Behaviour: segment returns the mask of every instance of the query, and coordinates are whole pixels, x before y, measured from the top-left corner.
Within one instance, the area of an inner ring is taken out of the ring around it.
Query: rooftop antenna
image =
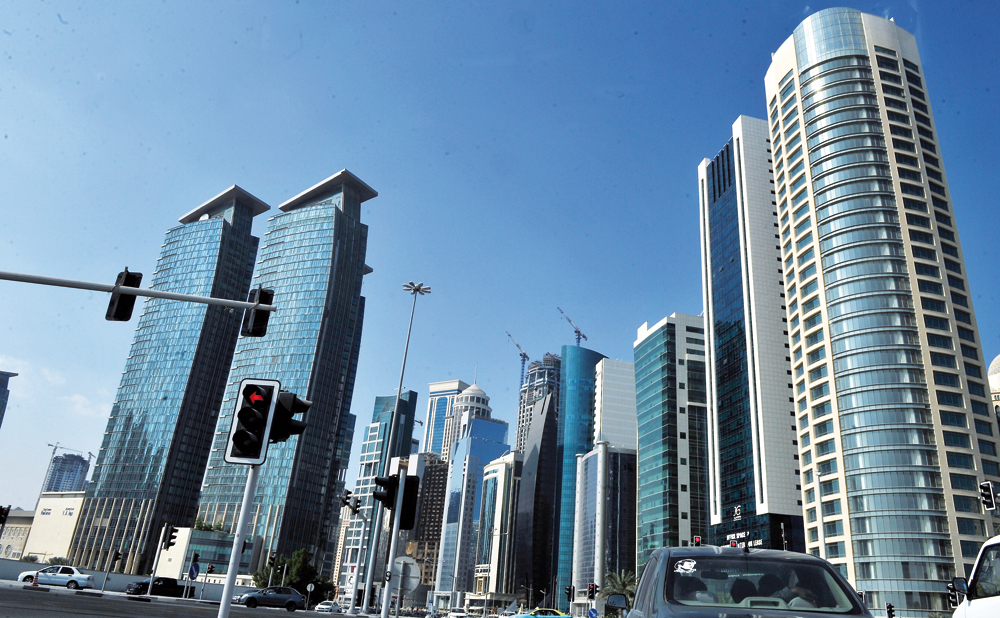
[[[581,336],[584,341],[588,339],[569,317],[561,308],[557,307],[558,310],[562,315],[571,325],[574,329],[576,338],[576,345],[580,347]]]
[[[520,352],[521,366],[521,371],[519,387],[524,384],[525,365],[528,360],[530,360],[529,357],[518,343],[512,336],[508,330],[506,333],[510,339],[514,344]]]

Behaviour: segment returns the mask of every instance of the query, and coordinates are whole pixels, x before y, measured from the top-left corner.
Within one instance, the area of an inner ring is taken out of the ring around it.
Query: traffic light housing
[[[405,477],[400,517],[400,530],[412,530],[415,525],[420,477],[409,475]]]
[[[192,557],[191,563],[197,563],[199,562],[200,554],[196,552],[195,552]]]
[[[574,590],[573,586],[566,586],[564,589],[567,599],[568,602],[572,602],[573,598],[573,594]]]
[[[0,524],[5,524],[9,515],[11,507],[9,504],[7,507],[0,507]]]
[[[292,435],[302,434],[307,426],[306,422],[294,419],[293,416],[306,413],[312,405],[311,401],[299,398],[296,394],[286,391],[280,391],[278,395],[274,415],[269,434],[271,443],[285,442]]]
[[[121,552],[117,550],[115,550],[113,555],[112,557],[111,564],[112,566],[120,560],[122,556]]]
[[[276,380],[244,379],[240,385],[228,442],[225,452],[225,462],[239,464],[261,465],[266,459],[268,438],[273,422],[275,409],[281,384]]]
[[[347,507],[351,507],[351,497],[353,496],[353,492],[349,490],[344,490],[343,494],[340,496],[340,500],[343,506]]]
[[[949,607],[953,609],[957,608],[959,604],[959,598],[957,590],[953,583],[948,583],[947,587]]]
[[[590,583],[588,586],[587,596],[588,600],[595,600],[597,596],[598,590],[598,586],[594,583]]]
[[[213,574],[215,570],[214,565],[210,564],[209,563],[206,570],[206,574]]]
[[[991,481],[983,481],[979,486],[980,494],[985,510],[996,510],[996,500]]]
[[[275,564],[276,556],[276,552],[272,552],[269,557],[268,560],[267,564],[269,568],[273,568]]]
[[[176,544],[177,529],[174,526],[167,524],[164,531],[162,547],[164,550],[168,550]]]
[[[372,495],[374,499],[382,503],[385,509],[394,510],[396,499],[396,493],[398,489],[399,476],[391,476],[389,477],[376,477],[374,481],[376,485],[382,488],[374,491]]]
[[[700,536],[694,536],[693,543],[694,547],[700,547],[702,543],[702,537]]]
[[[136,301],[136,296],[128,294],[112,293],[108,308],[106,312],[106,320],[111,321],[129,321],[132,315],[134,306]],[[119,287],[124,287],[139,288],[142,278],[142,273],[134,273],[129,271],[127,266],[124,271],[118,274],[115,285]]]
[[[241,335],[247,337],[261,337],[265,336],[269,317],[271,312],[251,308],[245,310],[244,316],[241,328]],[[260,288],[250,290],[247,301],[249,303],[268,305],[272,304],[275,292],[271,289]]]
[[[894,606],[890,603],[886,603],[886,618],[895,618]]]

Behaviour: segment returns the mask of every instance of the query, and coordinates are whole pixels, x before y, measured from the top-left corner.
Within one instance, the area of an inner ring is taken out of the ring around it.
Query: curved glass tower
[[[996,420],[989,414],[982,354],[951,201],[915,38],[888,20],[849,9],[822,10],[803,21],[775,53],[765,80],[795,394],[807,551],[835,563],[859,589],[868,591],[871,608],[892,602],[904,617],[946,611],[945,582],[966,572],[995,520],[982,512],[977,493],[978,481],[999,478]]]

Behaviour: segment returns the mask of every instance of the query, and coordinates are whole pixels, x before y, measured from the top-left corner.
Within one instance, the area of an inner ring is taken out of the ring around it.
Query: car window
[[[267,595],[276,595],[277,591],[274,589],[269,589],[265,591],[266,596]]]
[[[638,593],[633,606],[641,611],[639,612],[644,612],[646,601],[650,595],[649,587],[658,563],[658,558],[652,557],[646,564],[641,577],[639,585],[637,589]]]
[[[61,574],[73,575],[74,573],[73,569],[68,567],[62,567],[60,571]]]
[[[970,598],[979,599],[1000,596],[1000,544],[995,544],[983,550],[982,559],[969,586]]]
[[[668,600],[685,605],[783,609],[805,612],[815,611],[845,613],[858,610],[849,593],[835,577],[832,571],[819,562],[776,559],[753,555],[743,558],[716,556],[696,556],[688,558],[676,558],[669,564],[665,587]]]

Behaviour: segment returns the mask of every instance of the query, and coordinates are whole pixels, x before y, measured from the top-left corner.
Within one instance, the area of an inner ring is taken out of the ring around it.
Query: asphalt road
[[[186,617],[213,617],[218,615],[218,605],[199,606],[189,602],[156,601],[148,602],[135,601],[120,595],[107,595],[100,597],[69,593],[63,590],[53,589],[48,592],[4,587],[0,589],[0,618],[65,618],[69,616],[111,616],[117,618]],[[250,609],[233,605],[230,616],[265,618],[289,614],[285,609],[263,608]],[[317,616],[315,612],[295,612],[295,614]]]

